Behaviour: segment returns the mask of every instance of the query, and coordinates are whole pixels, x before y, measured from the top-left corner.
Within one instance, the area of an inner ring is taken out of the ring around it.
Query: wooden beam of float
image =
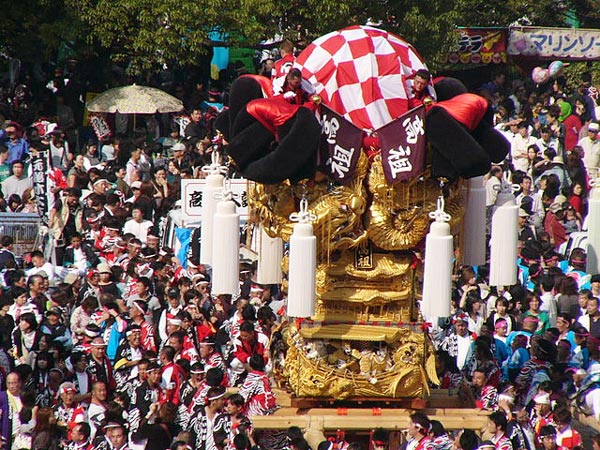
[[[336,409],[313,409],[302,415],[294,414],[293,410],[285,408],[285,412],[281,410],[274,415],[268,416],[254,416],[252,420],[254,429],[285,429],[291,426],[297,426],[303,429],[313,429],[325,431],[330,430],[368,430],[375,427],[381,427],[388,430],[401,430],[406,429],[411,411],[402,409],[381,409],[376,416],[373,410],[360,408],[354,409],[348,408],[344,415],[338,415]],[[423,411],[431,417],[434,417],[442,423],[447,430],[470,429],[480,433],[486,426],[489,413],[471,409],[438,409]]]

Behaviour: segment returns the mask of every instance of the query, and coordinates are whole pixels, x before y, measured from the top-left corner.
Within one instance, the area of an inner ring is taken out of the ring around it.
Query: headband
[[[507,321],[503,319],[499,319],[496,323],[495,325],[495,329],[496,329],[500,328],[505,325],[508,325],[508,323]]]
[[[225,396],[225,392],[222,393],[211,397],[207,397],[207,400],[210,401],[219,399],[224,397]]]
[[[136,308],[141,312],[144,314],[146,314],[146,313],[143,309],[138,303],[139,302],[135,301],[133,303]]]

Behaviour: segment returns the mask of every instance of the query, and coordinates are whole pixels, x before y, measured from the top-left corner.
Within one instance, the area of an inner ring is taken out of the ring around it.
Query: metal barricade
[[[40,243],[40,231],[41,221],[38,213],[4,213],[0,212],[0,236],[7,235],[12,237],[14,241],[13,250],[16,256],[20,256],[37,248]]]

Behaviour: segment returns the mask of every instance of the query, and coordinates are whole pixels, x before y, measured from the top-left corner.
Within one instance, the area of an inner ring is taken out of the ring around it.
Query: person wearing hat
[[[75,401],[75,396],[77,392],[75,385],[70,382],[63,382],[60,386],[58,391],[60,398],[59,405],[55,408],[54,415],[58,427],[62,428],[68,439],[71,440],[71,432],[76,423],[85,421],[86,416],[86,412],[84,407]]]
[[[125,427],[122,423],[118,422],[109,422],[104,428],[105,435],[111,449],[112,450],[129,450],[128,443],[128,436]]]
[[[538,394],[533,398],[534,404],[534,410],[535,414],[532,421],[532,424],[535,431],[536,441],[540,443],[540,432],[542,428],[548,425],[553,425],[554,421],[550,396],[547,392],[542,391],[538,391]]]
[[[431,429],[431,423],[428,417],[422,412],[415,412],[410,415],[407,430],[407,435],[408,441],[406,446],[406,450],[423,450],[429,448],[431,441],[429,437]]]
[[[53,340],[60,343],[67,348],[69,348],[72,342],[70,332],[63,322],[63,317],[65,312],[60,306],[55,306],[45,312],[45,317],[42,322],[40,327],[41,333],[51,336]]]
[[[196,415],[192,417],[189,428],[195,436],[195,444],[194,448],[201,449],[217,448],[214,438],[213,430],[217,417],[224,411],[225,397],[226,393],[224,387],[211,387],[206,394],[206,405],[204,408],[204,414]]]
[[[129,315],[133,324],[140,327],[140,338],[141,346],[144,350],[156,352],[156,345],[153,328],[146,319],[146,315],[148,314],[148,305],[144,300],[138,299],[133,301],[129,311]]]
[[[531,212],[522,207],[520,207],[518,214],[518,237],[519,241],[524,242],[536,240],[536,235],[535,228],[530,224],[529,220],[531,216]]]
[[[578,145],[582,147],[584,153],[583,162],[588,174],[591,173],[599,167],[600,163],[600,140],[598,140],[598,134],[600,130],[600,125],[596,122],[591,122],[588,126],[587,135],[579,140]]]
[[[181,387],[181,395],[182,403],[188,411],[196,394],[201,387],[204,386],[204,381],[206,372],[203,363],[198,361],[191,365],[190,370],[190,377],[184,381]]]
[[[466,362],[466,359],[474,339],[472,335],[468,330],[468,316],[462,312],[454,316],[452,322],[454,330],[452,333],[445,338],[441,345],[441,349],[447,351],[451,357],[456,358],[457,367],[462,370]]]
[[[90,355],[91,357],[89,361],[88,370],[92,377],[92,382],[100,381],[106,384],[107,388],[113,391],[116,387],[116,382],[113,373],[113,366],[106,354],[106,349],[107,345],[104,341],[102,337],[97,337],[92,340],[91,345]]]
[[[565,204],[555,200],[548,208],[544,222],[544,231],[549,234],[551,246],[557,251],[560,247],[567,239],[566,231],[562,223],[562,219],[564,218],[564,212]]]
[[[118,389],[122,389],[125,383],[137,378],[138,372],[137,366],[142,358],[141,335],[141,326],[134,324],[130,324],[126,330],[126,341],[122,342],[117,351],[114,368],[115,372],[115,377]]]
[[[220,369],[225,374],[227,374],[227,367],[223,358],[220,353],[216,350],[214,337],[206,337],[203,341],[199,343],[199,352],[200,360],[203,364],[205,369],[214,368]]]
[[[375,450],[387,450],[389,443],[389,439],[388,432],[382,428],[375,428],[371,433],[370,439],[372,448]]]
[[[20,124],[15,121],[7,121],[4,125],[4,129],[0,131],[0,144],[8,148],[8,158],[7,163],[11,164],[16,161],[22,161],[30,154],[29,145],[26,139],[22,138],[22,129]]]
[[[141,426],[145,423],[154,423],[154,413],[157,409],[159,404],[165,400],[165,392],[161,385],[161,366],[156,362],[150,362],[146,369],[147,379],[135,388],[135,393],[132,395],[133,403],[129,412],[130,433],[133,442],[137,445],[141,445],[145,444],[144,439],[139,439],[136,435]]]
[[[111,268],[108,263],[101,262],[103,263],[98,264],[96,270],[98,274],[99,278],[98,284],[98,288],[100,295],[107,294],[113,295],[116,298],[120,298],[121,294],[118,288],[117,283],[113,281],[113,273]]]
[[[120,239],[122,226],[117,218],[106,214],[106,206],[105,208],[105,213],[103,219],[103,234],[104,234],[100,240],[95,243],[96,249],[100,250],[100,255],[108,262],[112,262],[113,247]]]
[[[158,331],[161,342],[166,342],[169,335],[167,331],[167,319],[176,317],[179,313],[183,311],[183,306],[179,289],[175,288],[169,288],[166,293],[167,301],[167,305],[165,309],[163,309],[160,315],[158,325]]]

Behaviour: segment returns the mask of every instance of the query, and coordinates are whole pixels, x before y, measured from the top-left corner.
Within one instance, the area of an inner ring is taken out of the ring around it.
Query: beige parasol
[[[86,105],[89,112],[104,113],[139,114],[147,114],[177,112],[183,110],[183,104],[180,100],[157,88],[135,85],[113,88],[101,94]]]

